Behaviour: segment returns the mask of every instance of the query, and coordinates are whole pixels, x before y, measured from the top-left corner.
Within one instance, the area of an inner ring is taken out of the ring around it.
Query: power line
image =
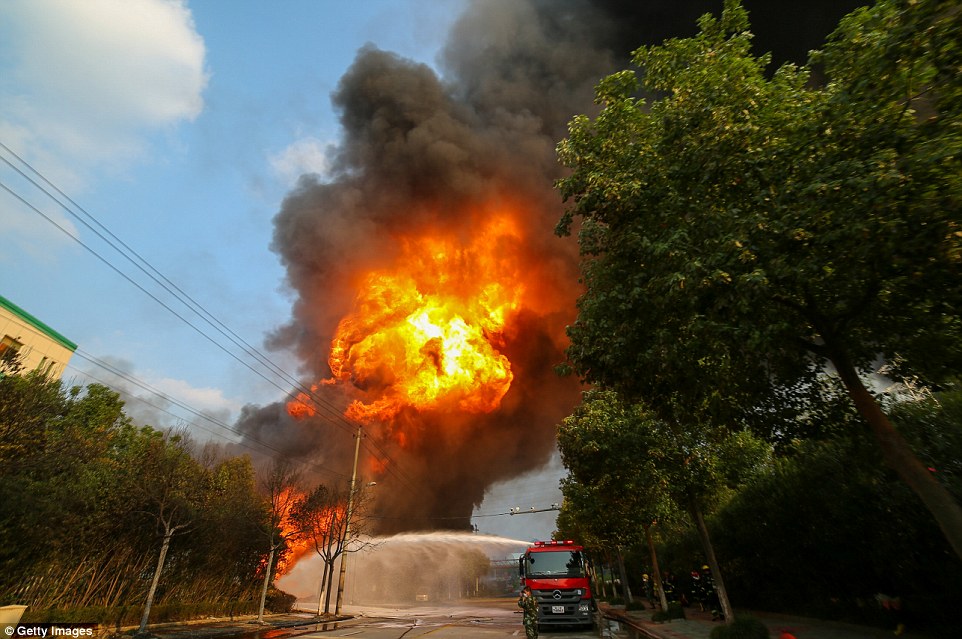
[[[528,510],[513,509],[504,512],[471,514],[466,516],[442,516],[420,517],[390,517],[373,515],[369,517],[373,519],[396,521],[443,521],[481,518],[485,518],[531,514],[555,511],[560,511],[560,504],[553,504],[549,507],[537,508],[532,507]]]
[[[242,432],[210,415],[204,413],[179,400],[175,399],[133,376],[89,354],[78,350],[75,354],[82,359],[112,374],[117,376],[151,394],[185,410],[196,416],[230,432],[242,436],[242,441],[225,440],[232,444],[240,446],[256,452],[263,452],[252,446],[249,442],[256,444],[266,450],[287,456],[283,451],[248,434]],[[99,378],[87,371],[82,371],[72,366],[79,373],[118,392],[128,396],[152,408],[207,432],[215,436],[223,438],[222,434],[195,422],[188,422],[182,415],[178,415],[141,397],[131,394],[124,389],[118,388],[106,381]],[[341,478],[348,476],[315,462],[300,461],[299,463]]]
[[[326,402],[315,395],[312,389],[306,387],[263,354],[240,337],[199,303],[188,295],[102,224],[98,220],[8,146],[0,141],[0,146],[13,156],[31,172],[70,203],[72,208],[4,157],[0,157],[5,163],[106,243],[148,277],[248,355],[267,367],[272,373],[283,379],[295,389],[318,403],[318,407]],[[82,246],[101,261],[224,352],[286,394],[290,390],[282,387],[252,367],[139,284],[92,248],[58,224],[48,216],[5,185],[0,184],[8,192]],[[93,222],[103,233],[89,224],[84,216]],[[334,423],[343,429],[340,419]],[[354,427],[345,424],[349,432]],[[83,217],[77,211],[83,212]]]
[[[198,302],[184,292],[155,268],[144,258],[116,236],[88,212],[8,146],[0,141],[0,146],[15,158],[33,174],[64,198],[72,207],[61,200],[5,157],[0,157],[6,164],[85,226],[143,273],[249,356],[253,358],[275,375],[288,383],[291,388],[285,388],[249,364],[130,277],[97,251],[64,228],[53,219],[5,184],[0,182],[1,187],[29,208],[79,244],[95,257],[210,342],[257,375],[286,394],[290,393],[292,389],[308,399],[315,408],[315,413],[329,423],[352,433],[354,426],[345,420],[340,410],[315,393],[313,388],[306,387],[226,326]],[[374,447],[387,462],[385,467],[388,472],[415,491],[416,486],[399,467],[396,461],[375,441],[364,447],[373,457],[379,457],[370,447]],[[73,209],[80,211],[104,232],[98,231]]]
[[[0,187],[16,198],[29,208],[45,219],[66,235],[75,241],[108,267],[193,329],[200,335],[253,372],[283,392],[287,393],[288,389],[282,387],[233,353],[200,329],[190,321],[118,268],[94,249],[80,239],[72,235],[61,225],[2,182],[0,182]]]
[[[242,432],[230,425],[196,409],[185,403],[172,397],[124,371],[78,348],[75,354],[82,359],[120,378],[217,426],[241,437],[241,441],[225,440],[232,444],[240,446],[256,452],[261,452],[247,442],[253,442],[264,449],[290,458],[289,454],[247,433]],[[143,398],[129,393],[95,376],[87,371],[82,371],[68,364],[80,373],[118,392],[125,394],[150,407],[158,410],[218,437],[224,438],[222,434],[195,422],[188,422],[180,415],[175,414],[163,407],[149,402]],[[339,478],[345,479],[349,476],[315,462],[294,458],[293,462],[303,466],[316,469]],[[405,481],[410,489],[417,489],[414,485]]]
[[[297,391],[303,393],[316,403],[316,407],[334,411],[337,417],[337,425],[352,431],[353,426],[342,419],[340,411],[315,394],[311,388],[306,387],[258,350],[252,346],[154,267],[149,262],[110,231],[91,214],[67,195],[40,172],[1,141],[0,146],[12,155],[35,175],[54,190],[101,229],[103,233],[94,228],[72,208],[60,200],[7,159],[0,157],[4,162],[88,228],[146,275],[246,353],[266,366],[275,374],[283,378]],[[196,331],[257,374],[285,393],[290,390],[279,386],[239,359],[178,313],[134,281],[103,257],[5,185],[1,185],[10,193],[93,254],[99,259]]]

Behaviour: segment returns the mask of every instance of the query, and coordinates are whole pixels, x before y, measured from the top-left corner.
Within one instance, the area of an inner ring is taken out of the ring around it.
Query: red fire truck
[[[536,541],[519,559],[519,563],[522,587],[528,585],[539,604],[538,625],[576,625],[590,627],[594,625],[595,602],[592,597],[584,549],[570,540],[560,541]]]

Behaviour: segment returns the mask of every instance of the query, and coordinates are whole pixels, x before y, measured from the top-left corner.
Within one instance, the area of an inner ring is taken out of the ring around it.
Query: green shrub
[[[765,624],[756,618],[749,616],[744,616],[740,617],[736,617],[731,624],[714,627],[710,635],[710,639],[770,639],[770,634],[769,630]]]
[[[265,604],[265,609],[269,610],[274,613],[287,613],[292,611],[296,600],[295,596],[275,588],[273,588],[268,592]]]

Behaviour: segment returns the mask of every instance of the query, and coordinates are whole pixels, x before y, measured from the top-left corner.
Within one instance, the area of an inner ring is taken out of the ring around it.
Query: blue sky
[[[323,172],[325,147],[336,142],[340,131],[328,97],[360,46],[368,42],[430,63],[459,4],[412,1],[328,2],[200,2],[191,4],[125,0],[89,2],[11,2],[3,4],[2,101],[1,140],[56,184],[123,241],[252,344],[287,318],[290,304],[282,288],[283,270],[269,248],[272,220],[286,191],[301,172]],[[4,295],[79,344],[86,352],[129,362],[137,376],[153,383],[175,383],[205,408],[216,408],[210,389],[219,390],[223,407],[233,410],[245,402],[271,400],[277,391],[242,367],[29,208],[5,192],[0,204],[7,229],[0,284]],[[74,219],[3,164],[3,181],[125,271],[130,269]],[[127,68],[113,69],[123,59]]]
[[[367,43],[431,65],[451,23],[465,5],[464,0],[256,1],[70,0],[8,0],[0,4],[0,141],[63,191],[95,219],[249,344],[261,350],[265,334],[289,320],[292,296],[284,289],[283,268],[269,248],[273,217],[300,173],[324,173],[327,150],[341,134],[329,97],[360,47]],[[80,353],[110,364],[176,400],[231,425],[243,404],[275,402],[282,392],[209,341],[102,261],[110,263],[234,352],[239,352],[7,164],[1,163],[0,181],[15,194],[0,190],[0,218],[5,242],[0,255],[0,293],[78,344]],[[502,497],[484,505],[481,512],[502,512],[512,506],[543,507],[559,499],[556,468],[547,478],[527,478],[528,491],[496,486]],[[129,412],[155,424],[170,425],[196,417],[143,391],[155,407],[128,401]],[[479,520],[480,529],[528,538],[551,533],[553,513],[508,525]],[[129,383],[75,355],[64,377],[79,384],[97,380],[129,388]],[[298,362],[283,353],[269,354],[278,365],[295,374]],[[15,165],[16,157],[0,147],[0,156]],[[75,240],[80,239],[103,259],[94,256]]]

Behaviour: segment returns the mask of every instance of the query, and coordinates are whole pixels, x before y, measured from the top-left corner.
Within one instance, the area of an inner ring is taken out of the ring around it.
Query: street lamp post
[[[512,507],[507,514],[512,515],[529,514],[552,511],[556,511],[560,510],[560,505],[556,503],[552,503],[550,507],[538,509],[532,506],[528,511],[522,511],[520,507]]]

